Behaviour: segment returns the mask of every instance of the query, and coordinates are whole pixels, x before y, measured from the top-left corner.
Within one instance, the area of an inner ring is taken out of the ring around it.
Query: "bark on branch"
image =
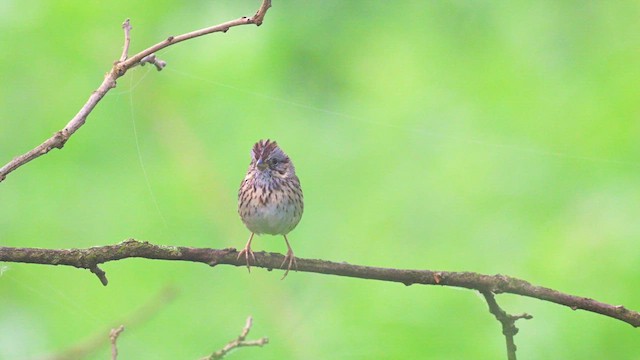
[[[301,272],[310,272],[358,278],[396,282],[409,286],[414,284],[448,286],[477,290],[484,294],[489,293],[497,294],[508,293],[539,299],[566,306],[574,310],[585,310],[623,321],[635,327],[640,326],[640,313],[628,309],[621,305],[612,305],[600,302],[590,298],[572,295],[548,288],[534,285],[526,281],[503,275],[488,275],[471,272],[458,272],[385,268],[356,265],[313,259],[297,258],[297,270]],[[107,285],[106,274],[98,267],[101,263],[129,258],[139,258],[186,261],[202,263],[212,266],[221,265],[246,266],[245,259],[237,259],[238,252],[234,248],[216,249],[158,245],[129,239],[117,244],[80,249],[53,249],[0,247],[0,261],[53,265],[64,265],[87,269],[96,274],[103,284]],[[279,268],[285,256],[277,253],[255,252],[256,262],[253,266],[270,270]]]
[[[233,27],[252,24],[261,26],[267,11],[271,6],[271,0],[264,0],[254,16],[250,17],[244,17],[180,35],[168,37],[164,40],[130,57],[128,55],[130,43],[130,33],[132,29],[128,18],[122,25],[124,33],[124,40],[123,51],[119,59],[114,63],[112,68],[106,75],[99,87],[90,95],[88,100],[64,128],[36,147],[22,155],[16,157],[0,168],[0,182],[4,181],[8,174],[29,162],[47,153],[56,148],[61,149],[72,135],[85,124],[87,118],[107,92],[116,86],[117,79],[125,75],[128,70],[136,66],[151,63],[160,71],[167,64],[155,56],[155,52],[180,42],[208,34],[219,32],[226,32]]]

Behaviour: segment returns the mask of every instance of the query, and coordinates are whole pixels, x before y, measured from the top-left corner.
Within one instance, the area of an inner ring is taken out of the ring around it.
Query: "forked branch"
[[[268,337],[263,337],[259,339],[255,340],[246,340],[246,336],[247,337],[252,325],[252,318],[250,315],[246,320],[245,325],[241,333],[237,338],[230,341],[221,349],[215,352],[209,356],[201,358],[200,360],[217,360],[221,359],[228,353],[234,349],[242,347],[246,347],[255,346],[261,347],[269,343]]]
[[[484,297],[489,307],[489,310],[502,325],[502,331],[506,341],[507,356],[508,360],[516,360],[516,351],[517,349],[514,340],[514,336],[518,333],[519,329],[515,326],[515,322],[520,319],[532,319],[531,315],[525,313],[520,315],[512,315],[508,314],[498,305],[492,292],[481,290],[480,292]]]
[[[72,135],[85,124],[87,118],[107,92],[116,86],[117,79],[125,75],[128,70],[136,66],[151,62],[159,71],[167,64],[155,56],[155,52],[180,42],[216,32],[227,32],[231,27],[253,24],[258,26],[262,24],[267,11],[271,6],[271,0],[264,0],[254,16],[250,17],[244,17],[180,35],[168,37],[164,40],[130,57],[128,55],[131,38],[130,34],[132,28],[128,19],[123,23],[124,41],[123,50],[119,59],[114,63],[112,68],[106,75],[102,83],[92,94],[76,115],[69,121],[65,127],[36,147],[22,155],[16,157],[0,168],[0,183],[4,180],[8,174],[29,162],[47,153],[56,148],[61,149]]]

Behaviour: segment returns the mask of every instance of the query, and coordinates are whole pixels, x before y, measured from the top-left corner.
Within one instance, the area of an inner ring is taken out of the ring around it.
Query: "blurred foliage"
[[[0,245],[59,248],[112,244],[130,237],[155,243],[216,248],[243,246],[249,234],[236,215],[236,190],[245,173],[252,144],[260,138],[275,138],[293,159],[305,190],[305,216],[290,238],[298,256],[378,266],[504,273],[567,292],[640,310],[640,159],[640,4],[636,1],[542,1],[534,2],[435,1],[275,2],[262,27],[241,27],[176,45],[158,54],[169,66],[159,74],[151,66],[135,69],[120,80],[67,145],[19,169],[0,184]],[[148,321],[128,328],[118,340],[122,359],[195,359],[219,348],[239,333],[247,314],[255,317],[252,337],[269,336],[267,347],[240,349],[228,357],[238,359],[504,358],[504,338],[481,297],[469,291],[393,284],[299,273],[280,281],[280,273],[193,264],[132,259],[103,265],[111,283],[105,288],[88,270],[4,263],[0,285],[0,359],[23,359],[61,352],[102,331],[107,345],[109,326],[118,325],[169,284],[179,295]],[[65,125],[87,99],[122,50],[122,20],[132,18],[134,52],[173,35],[254,13],[259,1],[52,2],[4,0],[0,5],[0,160],[3,164],[38,144]],[[522,359],[637,358],[638,330],[612,319],[527,298],[502,294],[497,299],[509,313],[531,312],[535,319],[519,322],[518,353]],[[255,250],[285,252],[283,240],[265,235],[254,242]],[[106,346],[90,358],[109,358]]]

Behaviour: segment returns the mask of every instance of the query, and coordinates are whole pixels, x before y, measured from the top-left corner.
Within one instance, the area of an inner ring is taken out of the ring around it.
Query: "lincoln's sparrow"
[[[244,249],[238,255],[239,259],[244,253],[247,263],[247,267],[250,271],[249,257],[252,257],[255,263],[255,257],[251,248],[251,244],[254,234],[260,234],[283,235],[288,249],[287,253],[281,267],[289,260],[288,266],[283,278],[287,276],[289,271],[296,260],[286,235],[295,228],[301,218],[303,211],[303,195],[299,180],[295,173],[295,168],[289,157],[279,148],[276,142],[268,140],[261,140],[254,145],[252,151],[252,158],[246,175],[240,186],[238,212],[243,222],[252,233]]]

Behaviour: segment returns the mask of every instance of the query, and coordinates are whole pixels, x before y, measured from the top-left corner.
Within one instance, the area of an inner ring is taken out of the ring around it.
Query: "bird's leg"
[[[283,235],[287,246],[288,250],[283,262],[280,267],[281,269],[289,259],[289,263],[286,271],[281,279],[282,281],[288,274],[288,273],[294,263],[297,271],[297,264],[295,256],[286,236],[287,235]]]
[[[240,251],[237,257],[238,260],[243,254],[244,254],[246,258],[246,262],[249,273],[250,271],[250,267],[249,256],[254,259],[253,260],[255,263],[255,257],[253,252],[251,249],[251,243],[254,236],[254,233],[252,232],[248,241],[244,249]]]

